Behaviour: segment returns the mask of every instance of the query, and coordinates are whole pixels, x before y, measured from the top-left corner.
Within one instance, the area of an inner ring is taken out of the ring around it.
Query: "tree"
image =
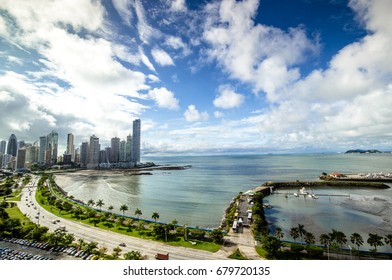
[[[275,230],[275,237],[280,240],[282,237],[283,239],[284,233],[281,231],[283,230],[279,227],[278,226]]]
[[[392,234],[387,234],[384,239],[385,243],[385,244],[389,244],[392,248]]]
[[[264,240],[262,245],[263,247],[267,252],[267,256],[270,258],[276,258],[277,256],[278,250],[280,249],[281,245],[282,244],[280,240],[275,237],[271,236],[266,236]]]
[[[222,231],[218,229],[214,229],[209,235],[213,242],[218,244],[222,244],[223,240],[223,235]]]
[[[301,241],[303,241],[303,237],[306,233],[307,232],[304,227],[304,225],[300,224],[298,224],[298,232],[299,236],[301,239]]]
[[[122,250],[121,248],[117,246],[118,247],[113,248],[113,251],[112,256],[116,259],[121,255],[119,254],[123,251]]]
[[[136,216],[137,214],[138,220],[140,217],[141,214],[142,216],[142,211],[138,208],[137,207],[134,213]]]
[[[369,237],[367,241],[367,242],[370,246],[374,247],[374,252],[377,252],[377,248],[378,246],[382,246],[385,244],[382,241],[382,236],[380,236],[377,234],[373,234],[369,233]]]
[[[364,244],[362,243],[364,242],[362,236],[358,233],[353,233],[350,237],[350,239],[351,243],[357,246],[357,250],[359,251],[359,247]]]
[[[332,242],[336,244],[339,248],[343,247],[341,246],[347,242],[347,240],[346,236],[343,232],[333,229],[332,229],[332,233],[330,233],[331,241]]]
[[[128,252],[123,255],[125,260],[142,260],[144,259],[139,251],[135,251],[131,250],[133,251]]]
[[[114,208],[111,204],[108,208],[108,211],[112,211]]]
[[[128,207],[124,204],[120,206],[120,211],[124,212],[123,213],[123,218],[125,214],[125,210],[126,212],[128,209]]]
[[[126,219],[125,226],[127,226],[128,227],[127,232],[131,232],[132,231],[131,228],[133,224],[133,220],[131,219]]]
[[[84,251],[90,254],[94,252],[93,251],[97,248],[98,244],[97,242],[89,242],[91,243],[86,243],[84,246],[83,251]]]
[[[95,204],[94,200],[93,199],[89,199],[91,200],[88,200],[87,205],[90,206],[94,206]]]
[[[152,219],[154,219],[156,223],[157,218],[158,220],[159,218],[159,213],[157,212],[153,212],[152,217]]]
[[[304,241],[309,245],[311,245],[315,243],[315,236],[310,232],[306,232],[305,234]]]
[[[97,205],[100,209],[100,212],[102,207],[104,204],[105,204],[101,198],[100,201],[99,199],[96,203],[96,207]]]
[[[294,239],[295,242],[298,237],[299,237],[299,233],[298,228],[294,227],[290,229],[290,234],[289,232],[290,236]]]

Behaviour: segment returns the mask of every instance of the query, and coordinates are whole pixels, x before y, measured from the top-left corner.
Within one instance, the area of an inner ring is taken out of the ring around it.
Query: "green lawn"
[[[239,260],[247,260],[247,258],[241,254],[240,250],[238,248],[233,254],[229,256],[229,258]]]
[[[23,214],[19,209],[17,206],[12,206],[14,207],[6,208],[6,212],[9,214],[10,218],[15,218],[20,219],[20,220],[22,224],[25,223],[30,222],[30,220],[25,216]]]

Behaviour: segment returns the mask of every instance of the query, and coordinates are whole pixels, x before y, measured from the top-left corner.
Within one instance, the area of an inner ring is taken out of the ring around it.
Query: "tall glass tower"
[[[75,154],[74,139],[74,135],[71,133],[69,133],[67,137],[67,148],[66,153],[71,155],[71,161],[74,161],[75,159]]]
[[[47,135],[47,147],[51,154],[50,164],[55,164],[57,163],[58,147],[58,133],[54,131],[51,132],[51,133]]]
[[[0,143],[0,152],[1,154],[5,154],[6,148],[6,141],[4,140],[3,139]]]
[[[16,136],[13,134],[11,134],[8,142],[7,149],[7,154],[15,157],[17,154],[18,143],[17,140]]]
[[[139,119],[137,119],[133,121],[133,126],[132,145],[132,163],[133,161],[136,165],[140,163],[140,152],[141,132],[141,120]]]

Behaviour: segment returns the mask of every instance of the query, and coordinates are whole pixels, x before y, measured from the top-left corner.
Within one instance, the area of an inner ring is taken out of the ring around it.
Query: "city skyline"
[[[0,168],[10,167],[15,170],[23,168],[29,168],[33,164],[52,166],[58,163],[67,164],[74,163],[89,169],[93,169],[99,167],[105,167],[103,168],[113,167],[128,168],[140,164],[141,120],[136,118],[132,124],[132,133],[126,136],[126,140],[115,137],[111,138],[110,146],[105,147],[100,143],[99,138],[94,134],[89,137],[89,141],[83,142],[75,147],[73,133],[67,133],[67,143],[66,148],[63,153],[59,152],[59,136],[57,132],[53,130],[46,136],[41,136],[37,140],[30,143],[23,140],[18,141],[15,134],[11,134],[8,142],[2,139],[0,149]],[[4,150],[7,145],[7,151]]]
[[[327,151],[343,151],[354,148],[389,150],[392,148],[391,125],[392,83],[392,34],[390,14],[392,2],[388,0],[253,0],[199,1],[173,0],[45,1],[2,0],[0,6],[0,139],[7,139],[11,133],[27,141],[38,138],[43,132],[53,130],[62,135],[58,146],[66,149],[68,133],[73,132],[76,142],[81,143],[94,134],[108,143],[113,136],[123,139],[129,134],[128,127],[130,120],[143,119],[141,150],[146,154],[257,153]]]

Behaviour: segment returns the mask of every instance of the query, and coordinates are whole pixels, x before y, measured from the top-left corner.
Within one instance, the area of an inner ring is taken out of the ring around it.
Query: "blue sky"
[[[20,141],[32,142],[54,129],[59,133],[60,147],[64,149],[67,133],[73,132],[77,146],[94,134],[98,136],[104,148],[113,136],[123,139],[131,132],[132,119],[142,119],[142,151],[146,154],[185,154],[249,152],[256,153],[298,151],[342,151],[350,148],[366,148],[391,149],[392,85],[392,25],[389,15],[392,10],[392,2],[387,0],[300,0],[196,1],[174,0],[151,1],[133,0],[108,0],[38,1],[4,0],[0,2],[0,139],[6,139],[14,132]]]

